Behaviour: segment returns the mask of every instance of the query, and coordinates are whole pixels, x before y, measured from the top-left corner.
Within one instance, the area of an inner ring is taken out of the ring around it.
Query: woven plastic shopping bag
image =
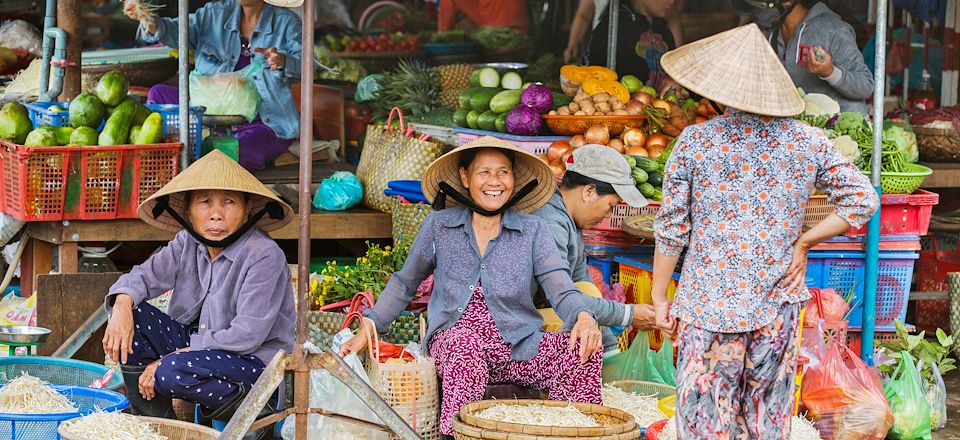
[[[373,389],[424,439],[439,439],[439,387],[434,358],[424,356],[412,361],[406,361],[393,358],[388,359],[376,350],[382,345],[375,332],[368,332],[368,345],[369,351],[368,374]],[[425,334],[425,321],[420,319],[421,350],[425,350],[422,339]],[[373,329],[373,322],[368,320],[369,327]]]
[[[392,209],[391,198],[383,193],[388,187],[388,182],[395,180],[419,180],[430,163],[440,156],[443,146],[442,142],[437,141],[424,134],[419,134],[405,124],[401,110],[393,107],[386,125],[369,125],[357,170],[357,174],[364,188],[364,204],[368,207],[386,213],[391,213]],[[395,112],[399,117],[399,129],[392,127],[392,119]]]
[[[392,233],[395,244],[405,238],[410,244],[414,240],[427,216],[433,211],[431,205],[420,203],[405,203],[394,197],[392,202]]]

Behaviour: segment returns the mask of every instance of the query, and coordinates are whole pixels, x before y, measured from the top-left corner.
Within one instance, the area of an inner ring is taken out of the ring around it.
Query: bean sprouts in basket
[[[74,438],[104,440],[168,440],[168,438],[158,433],[151,424],[141,420],[137,417],[119,412],[96,412],[78,419],[63,428],[66,434]]]
[[[0,387],[0,413],[17,414],[54,414],[73,413],[78,411],[77,407],[65,396],[52,388],[47,382],[24,373],[19,377],[12,380]]]
[[[602,397],[604,406],[621,410],[633,415],[638,425],[642,427],[646,427],[658,421],[665,419],[666,415],[659,409],[658,404],[659,401],[656,395],[645,395],[623,391],[619,388],[609,385],[604,385],[602,391]]]
[[[496,404],[478,413],[477,417],[495,421],[528,425],[563,427],[600,427],[596,420],[584,414],[572,405],[560,407],[551,407],[537,404],[531,405],[518,405]]]

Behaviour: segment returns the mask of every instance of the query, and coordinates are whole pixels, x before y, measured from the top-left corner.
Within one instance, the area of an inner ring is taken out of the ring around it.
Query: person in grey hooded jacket
[[[872,95],[874,86],[872,73],[867,67],[857,46],[855,33],[852,27],[826,5],[818,0],[759,1],[753,0],[734,0],[734,4],[740,11],[751,14],[753,20],[764,32],[797,87],[802,88],[805,93],[821,93],[829,96],[839,102],[842,111],[857,111],[867,115],[866,99]]]

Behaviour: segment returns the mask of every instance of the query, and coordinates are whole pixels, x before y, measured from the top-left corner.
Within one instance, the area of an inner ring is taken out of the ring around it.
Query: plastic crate
[[[652,201],[648,205],[640,208],[633,207],[625,203],[620,203],[614,207],[610,216],[591,229],[602,231],[622,231],[623,222],[626,218],[641,215],[651,214],[655,215],[659,209],[661,203]]]
[[[928,233],[931,215],[933,206],[938,204],[939,198],[938,194],[920,189],[911,194],[893,194],[883,195],[881,199],[880,230],[880,235],[913,235],[922,236]],[[814,195],[808,202],[804,223],[807,228],[815,225],[835,211],[835,206],[829,204],[825,195]],[[867,235],[867,224],[857,228],[851,228],[844,234],[853,237],[858,237]]]
[[[0,140],[0,157],[2,161],[2,190],[0,194],[0,210],[21,221],[93,220],[137,218],[138,205],[172,179],[178,173],[180,143],[169,144],[73,147],[27,147]]]
[[[126,409],[129,405],[128,399],[118,392],[85,387],[63,386],[53,385],[55,390],[66,397],[78,408],[78,412],[59,414],[0,414],[0,440],[56,440],[61,439],[57,432],[61,422],[90,414],[96,411],[111,412],[117,412]]]
[[[921,250],[921,243],[920,236],[914,235],[882,235],[880,238],[879,251],[917,251]],[[817,251],[863,251],[865,237],[850,237],[841,235],[829,239],[815,246],[810,250]]]
[[[821,288],[831,288],[837,291],[841,296],[845,296],[852,288],[855,294],[854,303],[848,319],[851,326],[860,326],[862,322],[863,298],[864,288],[865,254],[861,252],[810,252],[808,257],[807,276],[812,278],[812,287]],[[879,252],[878,285],[876,303],[876,326],[891,325],[895,319],[905,320],[914,266],[919,256],[914,252]]]
[[[891,325],[889,326],[879,326],[875,327],[874,340],[874,346],[875,348],[884,343],[897,342],[901,339],[896,334],[895,326]],[[855,353],[860,353],[862,340],[862,328],[858,326],[856,327],[851,326],[848,330],[847,337],[847,346]],[[906,327],[909,332],[913,332],[917,328],[907,323]]]
[[[570,137],[556,136],[518,136],[502,133],[462,128],[456,127],[454,130],[458,138],[459,146],[485,136],[490,136],[513,143],[520,148],[535,155],[545,155],[549,147],[553,142],[562,140],[567,142]]]
[[[627,299],[627,303],[634,304],[652,304],[652,293],[651,295],[652,284],[653,258],[644,256],[635,258],[627,257],[615,257],[614,261],[619,263],[619,281],[624,287],[624,291]],[[668,286],[667,292],[668,298],[672,300],[676,291],[680,277],[680,273],[674,273],[671,282]]]
[[[69,126],[69,111],[55,111],[49,109],[53,106],[59,106],[67,110],[69,109],[69,103],[63,102],[36,102],[23,104],[28,110],[29,116],[35,128],[43,125],[56,127]],[[147,109],[160,114],[163,119],[163,138],[169,142],[183,142],[179,135],[179,107],[175,104],[146,104]],[[190,135],[185,144],[193,146],[199,157],[202,140],[202,118],[204,109],[200,107],[190,107]],[[101,131],[105,123],[103,121],[97,131]]]
[[[614,284],[618,282],[619,278],[619,274],[617,268],[619,264],[611,258],[601,258],[587,257],[587,264],[598,269],[602,274],[604,283],[612,286]]]

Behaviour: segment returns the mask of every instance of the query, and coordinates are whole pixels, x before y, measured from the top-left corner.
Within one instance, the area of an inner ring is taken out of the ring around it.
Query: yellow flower
[[[391,249],[391,245],[390,247],[389,245],[384,247],[384,251],[389,252]]]

